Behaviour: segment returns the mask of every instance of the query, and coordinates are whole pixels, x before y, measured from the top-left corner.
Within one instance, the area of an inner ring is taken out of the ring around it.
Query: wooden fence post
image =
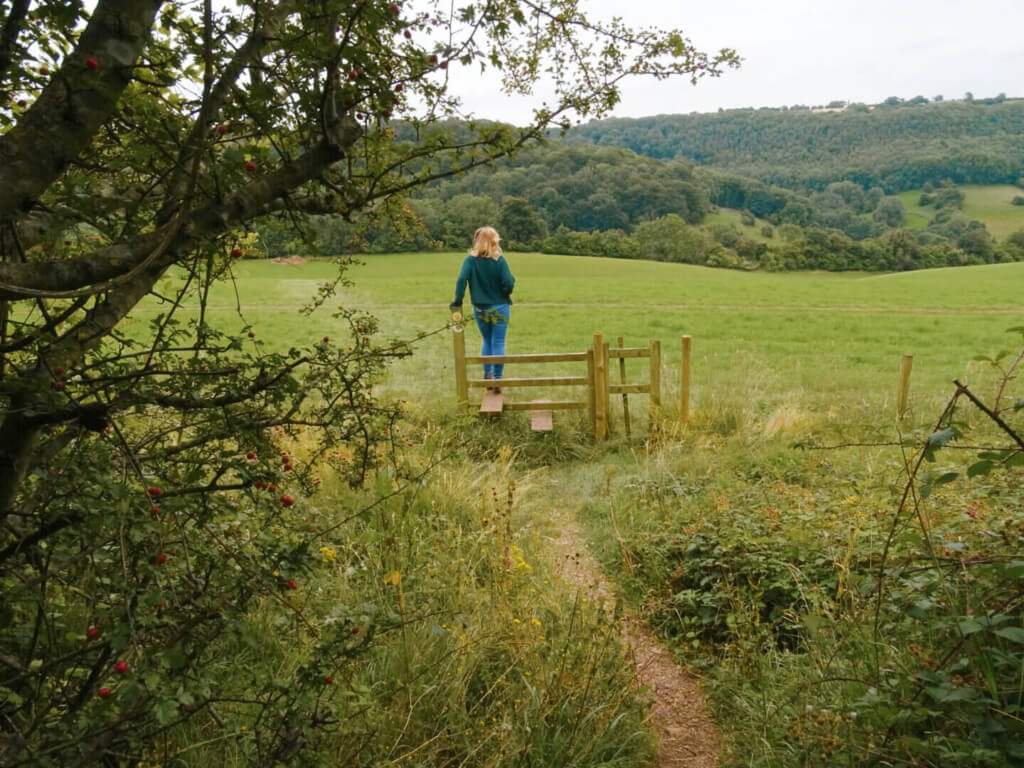
[[[594,435],[596,439],[601,440],[605,439],[607,435],[607,411],[608,407],[607,360],[603,338],[601,333],[595,331],[593,339],[594,367],[595,371],[594,379],[595,421]]]
[[[631,436],[631,430],[630,417],[628,403],[628,393],[622,392],[622,401],[624,424],[624,428],[627,438]],[[620,384],[627,385],[626,366],[625,357],[619,357]],[[619,349],[624,348],[624,338],[620,336],[617,340],[617,345]]]
[[[681,338],[681,370],[679,411],[680,425],[685,426],[688,420],[690,395],[691,363],[691,345],[692,337],[684,334]]]
[[[661,347],[660,340],[649,340],[650,366],[650,390],[649,394],[650,420],[652,429],[657,425],[660,417],[661,403]]]
[[[897,397],[897,417],[902,420],[906,414],[911,373],[913,360],[913,356],[905,354],[901,358],[899,381]]]
[[[597,390],[596,379],[596,358],[593,347],[587,351],[587,376],[589,384],[588,389],[588,408],[591,431],[596,435],[596,406],[597,398],[596,394]]]
[[[452,319],[453,345],[457,401],[461,404],[468,404],[468,380],[465,357],[465,340],[463,320],[461,312],[453,310]]]

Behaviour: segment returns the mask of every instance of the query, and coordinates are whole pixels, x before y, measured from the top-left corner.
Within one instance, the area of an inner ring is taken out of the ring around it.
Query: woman
[[[450,310],[461,308],[466,286],[468,283],[474,310],[474,316],[482,337],[481,356],[504,355],[506,338],[510,317],[511,295],[515,282],[500,247],[500,239],[496,230],[490,227],[480,227],[475,233],[473,246],[463,263],[456,282],[454,301],[450,305]],[[484,364],[484,379],[500,381],[503,373],[503,364]],[[488,388],[494,392],[501,393],[501,388],[497,386]]]

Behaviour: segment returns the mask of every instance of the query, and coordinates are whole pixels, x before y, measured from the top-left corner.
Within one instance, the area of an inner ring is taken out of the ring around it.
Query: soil
[[[628,616],[622,624],[624,640],[636,670],[636,684],[646,690],[650,701],[649,722],[658,738],[657,768],[713,768],[719,764],[722,743],[719,730],[709,714],[707,703],[700,692],[697,679],[687,670],[675,662],[670,652],[663,647],[645,621],[640,617]],[[565,525],[561,536],[556,542],[556,550],[561,553],[563,578],[578,589],[583,590],[593,599],[602,599],[609,604],[615,604],[609,584],[604,578],[599,564],[583,545],[578,528],[574,525]]]

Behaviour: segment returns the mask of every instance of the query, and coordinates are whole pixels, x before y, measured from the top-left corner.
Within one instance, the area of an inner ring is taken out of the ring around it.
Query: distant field
[[[996,238],[1001,239],[1018,230],[1024,230],[1024,206],[1016,206],[1011,203],[1015,196],[1024,195],[1024,190],[1010,185],[984,186],[978,185],[966,185],[959,188],[965,193],[964,215],[971,219],[982,221],[990,233]],[[917,204],[921,194],[920,190],[903,192],[898,196],[903,200],[907,215],[907,229],[924,229],[934,216],[936,211],[932,206],[921,207]]]
[[[1024,284],[1024,263],[877,275],[838,273],[749,273],[664,263],[532,254],[507,255],[517,280],[509,352],[582,351],[598,330],[610,339],[623,335],[628,345],[646,345],[649,338],[662,341],[666,397],[671,403],[677,391],[680,335],[693,335],[695,403],[738,398],[764,414],[789,404],[821,412],[837,409],[886,407],[894,394],[901,354],[914,353],[913,398],[928,413],[949,391],[953,377],[983,384],[991,378],[984,366],[971,358],[1013,346],[1019,339],[1006,334],[1008,327],[1024,325],[1020,286]],[[416,356],[397,365],[390,386],[400,395],[446,406],[452,401],[453,379],[447,308],[462,255],[457,253],[374,255],[350,273],[356,284],[341,290],[330,306],[359,306],[378,316],[385,337],[410,338],[424,331],[439,331],[418,344]],[[234,288],[222,285],[215,293],[211,321],[232,333],[251,323],[258,341],[276,348],[314,343],[325,335],[340,339],[344,330],[326,309],[307,319],[296,312],[335,269],[328,261],[289,266],[250,260],[237,265],[237,289],[244,319],[237,314]],[[133,323],[147,322],[158,309],[154,302],[134,313]],[[474,352],[480,338],[471,325],[467,345]],[[506,375],[553,374],[552,369],[510,372]]]

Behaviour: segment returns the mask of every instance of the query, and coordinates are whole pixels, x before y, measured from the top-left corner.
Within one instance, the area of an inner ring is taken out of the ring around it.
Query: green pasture
[[[1010,185],[965,185],[958,188],[965,193],[963,214],[970,219],[982,221],[991,235],[998,239],[1004,239],[1014,232],[1024,229],[1024,206],[1014,206],[1011,200],[1024,193],[1020,188]],[[932,206],[919,207],[920,189],[900,193],[907,213],[905,226],[909,229],[924,229],[934,216],[936,211]]]
[[[914,354],[911,405],[927,415],[949,392],[954,378],[983,386],[992,379],[988,367],[972,360],[1014,344],[1006,329],[1024,324],[1020,287],[1024,282],[1024,263],[888,274],[826,273],[749,273],[655,262],[517,253],[507,255],[517,282],[508,349],[510,353],[583,351],[598,331],[612,341],[622,335],[627,346],[646,346],[650,338],[662,342],[665,407],[674,408],[678,390],[681,335],[693,337],[693,401],[696,408],[738,402],[766,419],[783,406],[821,414],[857,408],[888,409],[893,403],[901,355]],[[343,324],[331,316],[338,305],[362,308],[379,318],[382,338],[412,339],[423,333],[431,334],[415,344],[416,355],[397,364],[388,385],[396,395],[455,410],[451,334],[446,327],[455,278],[463,256],[457,252],[371,255],[348,272],[353,281],[310,317],[299,312],[337,268],[327,260],[295,265],[250,260],[235,265],[235,281],[215,287],[208,319],[223,330],[241,334],[247,343],[283,348],[313,344],[325,336],[341,339]],[[541,366],[506,370],[506,376],[549,375],[563,371]],[[134,313],[133,323],[148,321],[160,306],[152,301]],[[480,337],[471,323],[467,331],[467,351],[476,352]],[[644,380],[646,375],[634,361],[628,374],[630,382]],[[530,392],[530,396],[565,396],[565,392]],[[244,334],[250,326],[256,337],[250,341]]]

